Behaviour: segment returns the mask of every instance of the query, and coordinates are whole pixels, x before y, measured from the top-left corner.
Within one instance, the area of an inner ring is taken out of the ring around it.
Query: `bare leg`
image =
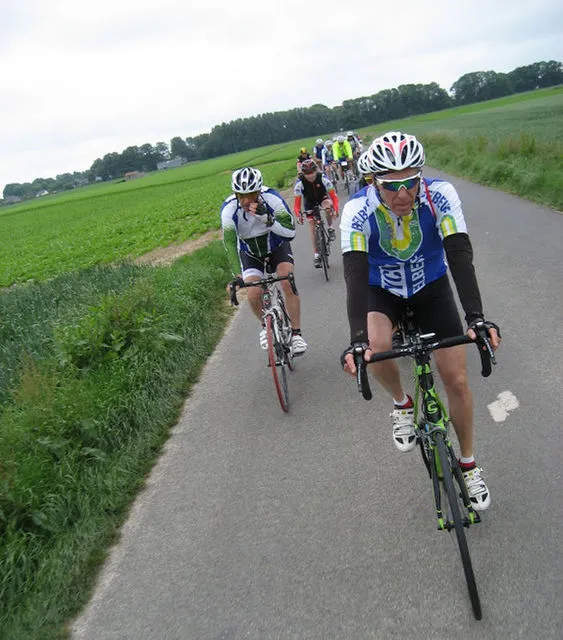
[[[310,218],[308,222],[309,226],[309,232],[313,251],[313,255],[316,255],[317,253],[316,243],[315,238],[315,223],[313,218]]]
[[[257,287],[251,287],[247,289],[248,301],[252,311],[257,318],[262,322],[261,288]],[[260,277],[256,276],[250,276],[245,279],[245,282],[254,282],[260,280]]]
[[[470,457],[473,453],[473,410],[472,393],[468,383],[466,367],[466,351],[465,346],[458,346],[439,350],[434,354],[438,371],[443,382],[448,401],[450,416],[453,425],[459,442],[462,457]]]

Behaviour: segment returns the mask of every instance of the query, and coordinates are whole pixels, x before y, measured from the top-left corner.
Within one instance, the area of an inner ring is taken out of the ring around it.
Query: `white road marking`
[[[488,408],[491,416],[495,422],[504,422],[508,416],[510,411],[517,409],[520,405],[519,401],[513,393],[509,391],[505,391],[498,394],[496,401],[488,405]]]

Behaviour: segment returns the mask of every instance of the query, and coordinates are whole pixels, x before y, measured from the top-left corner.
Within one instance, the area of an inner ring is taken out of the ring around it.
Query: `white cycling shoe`
[[[477,511],[482,511],[487,509],[490,505],[491,501],[490,492],[484,480],[481,475],[482,469],[476,466],[473,469],[465,471],[462,468],[462,474],[465,481],[468,492],[473,508]]]
[[[406,408],[400,408],[396,407],[390,415],[393,425],[393,441],[398,450],[402,452],[409,452],[416,446],[417,440],[414,427],[414,407]]]
[[[291,341],[291,349],[294,356],[298,355],[302,355],[307,349],[308,345],[300,334],[293,334]]]

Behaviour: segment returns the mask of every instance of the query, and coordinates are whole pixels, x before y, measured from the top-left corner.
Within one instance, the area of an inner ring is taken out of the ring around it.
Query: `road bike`
[[[345,188],[349,195],[355,183],[355,179],[353,171],[350,165],[350,162],[346,159],[340,159],[339,163],[342,170],[343,179]]]
[[[294,357],[291,346],[292,340],[292,327],[283,292],[277,283],[288,279],[293,293],[297,296],[297,290],[293,273],[290,273],[286,276],[278,276],[270,272],[269,258],[266,258],[265,263],[266,274],[261,280],[246,283],[240,279],[235,279],[229,284],[231,304],[235,306],[239,305],[236,293],[237,288],[260,287],[261,291],[262,325],[266,329],[268,365],[271,369],[275,388],[282,410],[288,413],[290,402],[287,370],[294,371]]]
[[[390,350],[373,354],[369,362],[377,362],[389,359],[409,356],[414,359],[415,404],[415,433],[422,457],[432,483],[438,526],[438,530],[455,532],[474,616],[479,621],[482,617],[482,610],[465,531],[468,527],[481,521],[480,514],[474,509],[465,484],[456,453],[448,436],[449,416],[436,390],[432,372],[430,354],[435,350],[474,342],[466,335],[438,340],[435,333],[422,334],[417,325],[413,310],[408,307],[398,326],[398,333],[402,344]],[[478,338],[475,342],[479,349],[483,377],[489,376],[496,359],[484,328],[478,332]],[[366,400],[370,400],[372,396],[368,380],[364,348],[360,346],[353,351],[357,372],[358,389]]]
[[[316,250],[318,254],[327,283],[330,280],[329,271],[330,240],[328,234],[324,221],[322,217],[320,205],[316,205],[313,209],[306,211],[304,215],[308,217],[312,217],[314,222],[314,233]]]
[[[338,180],[340,179],[339,172],[337,165],[334,161],[329,164],[329,175],[327,176],[333,184],[336,191],[338,194]]]

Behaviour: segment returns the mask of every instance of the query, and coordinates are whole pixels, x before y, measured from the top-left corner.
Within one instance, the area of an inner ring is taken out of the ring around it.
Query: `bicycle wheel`
[[[285,412],[289,412],[289,393],[287,377],[285,355],[283,347],[277,336],[274,324],[274,319],[272,315],[268,315],[266,319],[266,329],[268,344],[268,357],[269,365],[271,369],[275,387],[282,410]]]
[[[282,294],[278,290],[278,302],[281,312],[281,317],[279,322],[280,332],[284,339],[284,343],[285,361],[290,371],[293,371],[295,367],[294,362],[294,357],[291,349],[292,331],[291,320],[286,308],[285,302]]]
[[[442,433],[436,433],[434,437],[443,477],[443,484],[449,505],[449,509],[448,520],[452,521],[456,536],[458,547],[461,557],[466,581],[472,606],[474,617],[479,621],[482,617],[482,613],[480,601],[468,546],[463,522],[459,506],[458,497],[455,488],[446,444]]]
[[[326,236],[324,230],[321,225],[318,225],[316,229],[316,240],[320,258],[323,269],[326,281],[328,282],[330,278],[328,268],[329,270],[328,253],[328,248]]]

